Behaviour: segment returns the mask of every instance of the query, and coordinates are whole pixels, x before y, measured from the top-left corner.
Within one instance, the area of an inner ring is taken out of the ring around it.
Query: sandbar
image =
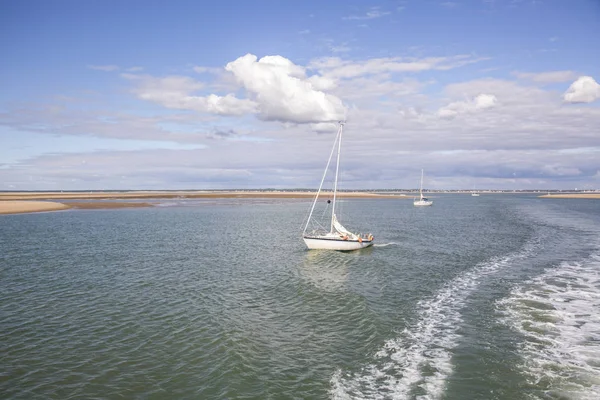
[[[120,202],[106,201],[108,202],[100,201],[96,202],[92,201],[90,202],[69,202],[64,204],[71,208],[78,209],[103,209],[126,208],[154,207],[151,203],[139,202]]]
[[[10,214],[55,211],[69,209],[104,209],[153,207],[153,203],[141,202],[119,201],[113,200],[158,199],[220,199],[243,198],[253,199],[268,198],[272,199],[283,198],[314,198],[316,192],[312,191],[251,191],[143,191],[101,192],[4,192],[0,192],[0,214]],[[364,192],[337,192],[337,198],[377,198],[412,199],[412,197],[387,194]],[[322,192],[322,196],[331,196],[332,192]],[[55,200],[67,200],[64,202],[59,202]],[[71,200],[87,200],[79,202]]]
[[[17,200],[0,200],[0,214],[17,214],[24,213],[45,212],[72,209],[104,209],[127,208],[152,207],[152,203],[130,202],[116,202],[112,201],[106,202],[102,201],[82,202],[71,202],[65,203],[45,201]]]
[[[54,211],[68,209],[70,206],[60,203],[56,202],[40,201],[14,201],[8,200],[6,201],[0,201],[0,214],[13,214],[24,213],[41,212]]]
[[[185,198],[313,198],[316,192],[308,191],[177,191],[173,192],[149,191],[134,191],[132,192],[8,192],[0,193],[0,200],[39,200],[76,199],[162,199]],[[343,198],[410,198],[407,196],[402,196],[364,192],[338,192],[336,197]],[[327,192],[321,193],[324,195],[331,194]]]
[[[573,193],[569,194],[547,194],[539,196],[541,198],[550,198],[573,199],[600,199],[600,193]]]

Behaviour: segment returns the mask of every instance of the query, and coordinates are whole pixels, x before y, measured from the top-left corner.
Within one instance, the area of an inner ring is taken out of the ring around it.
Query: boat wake
[[[386,247],[388,246],[397,245],[397,243],[393,242],[389,242],[391,243],[374,244],[373,247]]]
[[[530,398],[600,399],[600,316],[597,312],[600,308],[600,254],[595,254],[583,261],[564,263],[515,288],[508,297],[497,302],[497,310],[504,315],[504,322],[523,337],[519,350],[523,361],[519,368],[530,384],[538,390],[537,394],[533,393]]]
[[[474,292],[484,277],[510,267],[522,260],[531,257],[540,247],[540,240],[531,240],[520,251],[500,258],[495,258],[479,264],[472,269],[462,273],[442,287],[435,297],[421,301],[417,306],[418,319],[416,323],[403,331],[399,337],[387,341],[376,354],[372,363],[362,368],[359,372],[351,373],[338,370],[331,379],[330,395],[334,399],[380,399],[384,398],[405,399],[417,397],[429,399],[441,398],[444,392],[446,379],[453,373],[453,366],[451,361],[453,349],[457,346],[460,336],[458,332],[462,322],[461,311],[470,294]]]

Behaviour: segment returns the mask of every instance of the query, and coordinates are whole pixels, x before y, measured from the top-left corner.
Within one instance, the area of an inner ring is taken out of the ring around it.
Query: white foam
[[[505,315],[504,321],[523,336],[520,351],[523,362],[519,367],[530,383],[541,390],[540,399],[548,394],[569,399],[600,399],[600,255],[594,255],[582,262],[564,263],[553,269],[549,269],[542,275],[524,283],[513,290],[509,296],[497,303],[498,311]]]
[[[461,310],[470,294],[476,289],[483,277],[509,267],[519,260],[529,257],[540,243],[531,241],[520,252],[500,258],[494,258],[462,273],[448,283],[432,298],[419,302],[417,306],[419,318],[416,324],[405,329],[399,337],[389,340],[376,354],[373,363],[365,367],[358,373],[351,374],[338,371],[332,376],[330,396],[335,399],[382,399],[386,398],[403,399],[418,397],[422,399],[440,399],[444,393],[446,380],[453,372],[452,351],[457,345],[460,336],[457,332],[462,322]]]
[[[398,243],[392,242],[389,243],[375,244],[374,243],[373,247],[386,247],[391,245],[395,245]]]

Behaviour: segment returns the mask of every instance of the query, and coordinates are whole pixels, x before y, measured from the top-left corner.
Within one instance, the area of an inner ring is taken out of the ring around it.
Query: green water
[[[438,195],[432,208],[415,208],[410,200],[350,200],[342,202],[346,228],[374,232],[376,247],[349,253],[306,250],[300,236],[309,202],[298,200],[234,200],[165,202],[159,208],[80,211],[0,216],[0,397],[10,399],[161,398],[236,399],[600,399],[600,321],[594,312],[600,304],[600,202],[585,200],[543,200],[530,196],[492,195]]]

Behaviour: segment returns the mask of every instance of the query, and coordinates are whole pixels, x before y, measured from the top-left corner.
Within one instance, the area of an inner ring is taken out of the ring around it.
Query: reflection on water
[[[349,271],[349,265],[355,264],[357,258],[370,255],[373,250],[372,246],[356,251],[348,252],[344,252],[325,250],[314,250],[306,251],[303,262],[299,269],[300,275],[307,280],[313,285],[319,289],[331,291],[344,289],[348,281]]]
[[[305,279],[318,288],[322,290],[333,291],[343,289],[348,281],[348,266],[350,258],[343,253],[324,250],[312,250],[307,252],[299,269],[301,277]]]

